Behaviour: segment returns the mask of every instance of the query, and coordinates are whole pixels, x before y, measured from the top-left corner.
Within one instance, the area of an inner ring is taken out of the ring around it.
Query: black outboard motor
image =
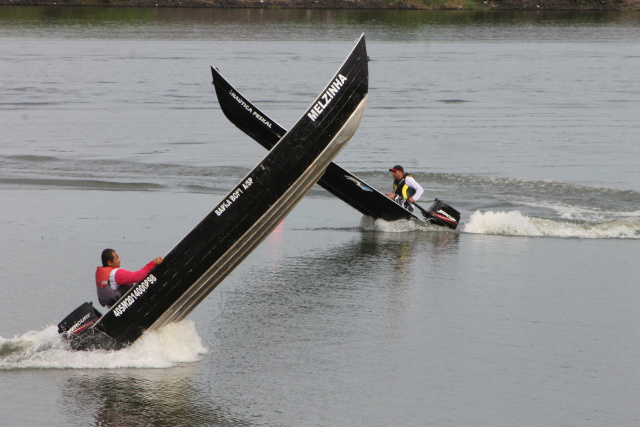
[[[435,199],[434,203],[425,211],[423,211],[423,216],[425,217],[425,221],[449,228],[455,230],[459,222],[461,214],[458,211],[439,199]]]
[[[85,302],[58,324],[58,332],[63,335],[63,337],[69,340],[89,327],[94,323],[102,316],[93,306],[91,302]]]
[[[85,302],[58,324],[58,332],[73,350],[80,350],[84,351],[97,350],[119,350],[132,343],[117,341],[103,332],[91,327],[103,316],[100,312],[94,308],[91,302]]]

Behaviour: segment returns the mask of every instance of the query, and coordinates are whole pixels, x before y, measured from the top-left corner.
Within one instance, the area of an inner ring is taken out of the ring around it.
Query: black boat
[[[405,219],[412,219],[453,229],[457,227],[460,217],[459,212],[441,200],[436,199],[428,209],[424,209],[420,205],[414,204],[421,212],[421,217],[415,214],[410,210],[392,200],[385,195],[335,163],[331,162],[323,176],[318,180],[319,185],[365,215],[378,219],[389,221]],[[222,110],[225,115],[233,124],[268,150],[272,148],[287,131],[254,105],[229,83],[217,70],[212,67],[213,84]]]
[[[354,134],[363,116],[368,92],[368,70],[365,40],[362,34],[349,56],[310,108],[289,132],[283,134],[268,154],[164,259],[163,263],[155,267],[146,278],[137,284],[102,316],[90,303],[83,304],[58,325],[59,332],[70,342],[71,348],[79,350],[94,349],[120,349],[133,343],[146,331],[155,330],[167,323],[182,320],[279,224],[323,174],[328,165]]]

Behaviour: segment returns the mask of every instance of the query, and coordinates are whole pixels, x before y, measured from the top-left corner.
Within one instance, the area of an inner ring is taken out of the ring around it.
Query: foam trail
[[[465,224],[464,231],[468,233],[522,236],[540,236],[586,238],[640,238],[640,222],[636,219],[621,219],[609,222],[595,223],[567,222],[526,216],[519,211],[497,212],[484,212],[476,211],[471,216],[469,222]]]
[[[203,346],[193,323],[189,319],[181,322],[170,324],[156,331],[147,333],[130,347],[117,351],[71,351],[60,337],[55,326],[51,325],[41,331],[30,331],[21,336],[10,339],[0,338],[0,370],[39,368],[61,369],[65,368],[80,369],[151,368],[165,368],[174,366],[181,363],[198,361],[207,351]]]

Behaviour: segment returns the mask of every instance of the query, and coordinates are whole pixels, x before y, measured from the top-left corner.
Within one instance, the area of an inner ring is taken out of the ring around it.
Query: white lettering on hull
[[[155,283],[158,279],[151,273],[146,279],[138,284],[134,289],[123,301],[119,302],[114,311],[114,315],[117,317],[121,316],[128,308],[134,304],[136,300],[144,294],[151,284]]]
[[[271,129],[273,124],[256,111],[254,111],[252,107],[245,102],[243,98],[232,90],[230,90],[229,93],[231,97],[235,100],[252,115],[263,124]]]
[[[323,112],[339,92],[343,86],[345,81],[347,81],[347,78],[340,74],[339,74],[334,81],[320,98],[319,102],[316,102],[307,115],[312,121],[316,121]]]
[[[226,210],[228,208],[243,194],[243,189],[246,190],[254,183],[251,177],[248,177],[241,185],[242,188],[238,187],[214,210],[217,216],[221,216]]]

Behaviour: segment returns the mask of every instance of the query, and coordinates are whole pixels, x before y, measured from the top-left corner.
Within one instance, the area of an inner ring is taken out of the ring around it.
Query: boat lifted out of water
[[[318,184],[331,193],[362,213],[375,219],[390,221],[405,219],[411,219],[452,229],[456,229],[460,219],[460,213],[443,201],[436,199],[428,209],[424,209],[420,205],[414,204],[422,212],[420,217],[402,204],[403,200],[396,202],[335,163],[331,162]],[[286,130],[252,103],[237,90],[222,76],[218,70],[212,67],[213,84],[216,90],[216,94],[223,113],[233,124],[265,148],[269,150],[286,134]],[[315,114],[312,108],[311,114]]]
[[[58,330],[76,350],[105,349],[110,350],[123,348],[132,344],[147,331],[155,330],[168,323],[183,320],[241,262],[256,248],[295,206],[324,173],[327,167],[356,131],[364,114],[368,91],[368,60],[364,35],[361,35],[345,61],[326,87],[290,131],[282,134],[264,159],[227,194],[217,206],[183,239],[165,256],[162,264],[155,266],[147,276],[130,290],[102,316],[90,303],[83,304],[58,325]]]

